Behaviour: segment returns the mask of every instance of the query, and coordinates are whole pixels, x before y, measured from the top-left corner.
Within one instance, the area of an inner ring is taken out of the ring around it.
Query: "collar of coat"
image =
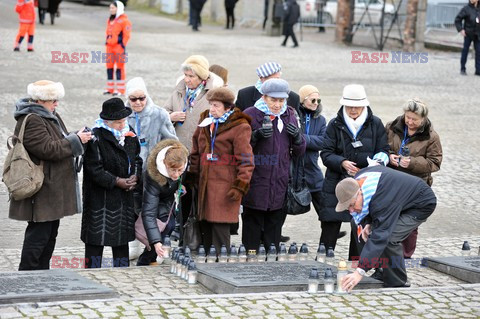
[[[317,107],[317,109],[313,112],[310,113],[313,115],[313,118],[317,118],[320,117],[322,109],[321,107]],[[307,110],[303,105],[304,104],[301,104],[300,108],[300,112],[301,111],[299,115],[303,117],[305,117],[308,111]]]
[[[156,163],[156,159],[159,152],[166,147],[171,146],[179,146],[184,149],[186,155],[188,155],[188,151],[182,143],[177,140],[171,139],[165,139],[156,144],[150,153],[147,159],[147,172],[150,177],[157,183],[161,186],[165,186],[168,182],[168,178],[163,175],[158,171]]]
[[[226,121],[218,126],[217,135],[221,134],[222,132],[227,131],[231,128],[239,125],[243,123],[250,124],[251,122],[251,118],[249,115],[245,114],[238,108],[234,108],[234,112],[228,117]],[[201,113],[199,123],[201,123],[205,118],[209,117],[209,110],[205,110],[205,111]],[[203,128],[204,132],[210,137],[210,130],[209,126]]]
[[[427,118],[424,125],[418,128],[415,134],[411,137],[410,141],[419,140],[426,140],[430,139],[430,132],[432,128],[431,121]],[[400,139],[404,139],[404,130],[405,126],[404,115],[402,115],[398,117],[392,122],[391,127],[394,133],[400,137]]]
[[[214,88],[222,87],[224,84],[223,80],[218,76],[210,71],[210,74],[206,81],[206,83],[204,89],[199,94],[196,99],[197,100],[207,91]],[[177,84],[175,90],[179,93],[180,93],[182,97],[184,97],[186,93],[186,85],[184,79],[181,79]]]

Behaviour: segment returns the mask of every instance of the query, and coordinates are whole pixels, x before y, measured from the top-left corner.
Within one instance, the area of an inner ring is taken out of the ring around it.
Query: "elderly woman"
[[[442,160],[442,148],[439,136],[434,129],[428,117],[428,107],[418,97],[407,101],[403,107],[404,114],[396,118],[394,121],[387,123],[386,128],[389,147],[390,145],[390,161],[389,166],[393,168],[421,178],[431,187],[433,181],[431,173],[439,170]],[[418,229],[415,229],[402,243],[403,245],[405,258],[410,258],[415,252]]]
[[[251,132],[250,123],[251,119],[237,108],[234,108],[234,93],[227,88],[216,88],[208,92],[206,97],[210,106],[210,110],[204,111],[200,117],[200,122],[193,136],[193,142],[190,173],[198,189],[198,216],[201,223],[201,230],[204,247],[209,247],[213,244],[219,252],[222,245],[230,246],[230,225],[238,222],[238,213],[242,198],[248,190],[254,167],[250,142]]]
[[[131,108],[126,108],[122,100],[118,98],[111,98],[103,103],[102,110],[93,130],[96,139],[89,143],[84,157],[83,208],[81,239],[85,244],[85,257],[87,261],[87,268],[101,268],[104,246],[111,246],[113,253],[113,263],[103,263],[107,265],[118,267],[129,267],[129,253],[128,242],[135,239],[134,227],[135,219],[133,191],[142,175],[142,160],[140,156],[140,146],[137,138],[127,123],[127,118],[132,112]]]
[[[128,118],[128,124],[133,127],[139,140],[141,148],[140,155],[144,163],[146,163],[149,154],[156,144],[164,139],[177,139],[174,128],[170,120],[169,115],[164,109],[156,106],[148,93],[144,80],[140,77],[136,77],[127,82],[126,92],[127,98],[126,106],[131,108],[133,112]],[[139,241],[135,240],[129,244],[129,249],[130,259],[136,259],[141,253]],[[136,212],[139,213],[141,209],[142,195],[142,187],[138,187],[134,195],[135,201]],[[143,170],[145,171],[148,166],[144,165]]]
[[[170,235],[175,226],[175,219],[174,212],[176,200],[175,196],[180,196],[181,185],[180,178],[186,168],[188,157],[188,151],[178,140],[166,139],[159,142],[152,150],[146,162],[146,170],[144,182],[144,188],[142,212],[142,217],[150,247],[146,248],[138,260],[137,266],[143,266],[148,265],[156,260],[157,255],[163,256],[162,243],[166,236]],[[161,231],[158,227],[157,222],[157,218],[166,224],[165,228]]]
[[[14,117],[17,122],[15,129],[15,136],[19,134],[20,127],[28,114],[34,114],[29,117],[25,126],[23,144],[33,162],[38,164],[43,160],[44,181],[39,191],[30,197],[19,201],[10,198],[9,218],[28,222],[25,234],[21,256],[19,270],[41,270],[50,268],[50,260],[54,250],[60,219],[81,212],[79,187],[73,158],[84,153],[83,145],[91,139],[91,133],[81,130],[77,133],[69,133],[56,109],[59,104],[59,100],[64,97],[65,92],[62,83],[45,80],[41,80],[28,85],[27,90],[29,97],[21,99],[17,102]]]
[[[388,152],[389,148],[384,126],[379,118],[373,115],[364,87],[357,84],[351,84],[344,87],[343,96],[340,100],[341,107],[335,118],[330,121],[327,127],[324,147],[320,156],[327,169],[323,186],[323,190],[325,198],[325,206],[320,215],[321,226],[322,230],[320,240],[326,247],[335,249],[337,239],[342,222],[350,222],[351,217],[347,210],[339,213],[334,210],[338,201],[335,195],[335,187],[343,178],[355,175],[360,169],[368,166],[367,158],[376,159],[388,164]],[[353,227],[352,230],[349,257],[358,256],[355,242],[357,239]]]
[[[309,191],[311,192],[313,205],[319,217],[323,206],[323,196],[322,192],[323,184],[323,174],[318,164],[319,153],[323,148],[325,138],[326,126],[326,119],[321,115],[322,107],[319,91],[314,85],[306,85],[301,87],[299,91],[300,99],[300,106],[299,113],[301,124],[302,133],[306,141],[306,151],[303,157],[304,173]]]
[[[190,152],[192,145],[192,137],[199,120],[200,114],[209,108],[209,104],[206,98],[206,93],[213,88],[223,86],[223,81],[216,75],[209,71],[209,62],[204,56],[198,55],[192,55],[183,62],[181,69],[185,77],[178,82],[174,91],[164,106],[164,107],[170,115],[170,120],[174,123],[176,134],[180,142],[186,146]]]
[[[250,189],[244,198],[242,203],[244,208],[242,216],[243,223],[242,240],[247,250],[257,249],[262,241],[267,247],[273,242],[278,248],[280,240],[281,228],[286,216],[283,208],[287,190],[291,157],[303,156],[305,149],[305,140],[302,135],[299,127],[294,108],[287,105],[286,100],[289,95],[289,84],[283,79],[271,79],[264,82],[261,87],[263,95],[253,106],[248,108],[243,112],[252,118],[251,126],[252,130],[251,143],[255,160],[255,166],[250,185]]]

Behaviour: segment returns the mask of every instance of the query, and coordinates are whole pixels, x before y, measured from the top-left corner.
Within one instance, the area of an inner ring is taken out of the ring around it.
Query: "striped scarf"
[[[99,118],[95,121],[94,129],[95,128],[102,128],[111,132],[114,136],[119,142],[119,144],[123,146],[124,144],[124,139],[125,137],[128,133],[130,131],[129,126],[127,119],[125,119],[125,125],[121,132],[108,126],[103,119]]]
[[[282,132],[284,125],[284,124],[280,116],[287,110],[287,105],[286,98],[279,114],[274,114],[269,108],[267,104],[264,100],[263,97],[259,99],[255,103],[254,107],[256,108],[265,114],[268,115],[279,118],[278,119],[278,121],[277,128],[280,133]]]
[[[362,211],[359,213],[353,213],[352,216],[356,224],[359,225],[366,215],[367,216],[369,213],[369,205],[372,198],[375,195],[380,178],[382,173],[378,172],[368,172],[356,177],[355,180],[360,180],[366,178],[361,187],[361,189],[363,196],[363,202]]]
[[[263,95],[263,93],[261,89],[263,83],[262,82],[259,78],[255,84],[255,88]]]
[[[205,85],[205,81],[202,81],[200,85],[196,88],[195,89],[191,89],[187,87],[186,88],[185,104],[190,108],[191,108],[194,106],[194,102],[197,97],[198,97],[199,93],[203,90]]]
[[[210,114],[209,113],[209,117],[205,118],[198,126],[200,127],[204,127],[209,125],[213,123],[217,123],[220,124],[225,123],[228,118],[232,113],[233,115],[234,110],[233,109],[225,113],[219,118],[215,118]]]

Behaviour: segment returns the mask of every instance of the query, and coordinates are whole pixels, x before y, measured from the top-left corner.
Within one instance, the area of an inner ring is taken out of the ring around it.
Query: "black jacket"
[[[133,192],[124,190],[115,186],[116,178],[127,178],[132,175],[137,175],[139,183],[142,175],[142,160],[140,156],[140,146],[137,137],[125,137],[125,145],[121,146],[112,133],[102,128],[94,128],[93,132],[98,140],[88,142],[85,153],[83,167],[84,171],[83,190],[83,210],[81,234],[81,239],[84,243],[93,245],[110,246],[114,247],[124,245],[135,239],[134,229],[135,217]]]
[[[342,106],[338,112],[337,117],[331,120],[327,126],[326,137],[323,150],[320,155],[324,164],[327,169],[323,186],[323,190],[325,199],[325,207],[320,216],[320,221],[341,221],[348,222],[351,217],[347,211],[340,213],[335,211],[335,207],[338,201],[335,195],[335,190],[336,186],[343,178],[348,177],[347,173],[340,164],[345,160],[356,162],[358,168],[364,168],[368,166],[367,157],[373,158],[374,154],[381,152],[389,153],[389,147],[384,126],[379,118],[373,115],[370,107],[367,107],[368,115],[366,120],[355,139],[345,123]],[[361,141],[362,145],[355,149],[351,143],[355,141]]]
[[[170,139],[166,139],[158,143],[152,150],[148,157],[146,165],[147,167],[145,175],[143,196],[142,217],[145,230],[150,244],[161,242],[161,234],[158,228],[156,219],[166,222],[174,201],[174,196],[179,186],[179,181],[175,181],[161,174],[158,170],[156,164],[156,159],[159,152],[166,147],[176,145],[184,147],[181,143],[176,140]],[[175,211],[172,211],[171,219],[175,219]],[[185,157],[188,153],[185,147]]]
[[[243,111],[249,107],[254,106],[255,102],[262,97],[262,94],[257,90],[255,86],[251,86],[240,89],[238,92],[237,99],[235,103],[236,107],[237,107]],[[287,105],[294,107],[297,112],[298,112],[300,105],[300,100],[299,95],[292,91],[290,91],[289,96],[287,100]]]
[[[295,0],[291,0],[286,3],[286,8],[285,15],[283,20],[284,24],[293,25],[297,23],[300,17],[300,8],[296,1]]]
[[[225,0],[224,2],[225,8],[230,9],[235,8],[235,6],[238,0]]]
[[[470,38],[479,37],[480,35],[480,23],[476,23],[476,18],[480,19],[480,8],[472,6],[474,5],[470,3],[468,5],[464,6],[458,14],[455,19],[455,25],[458,32],[464,29],[466,33]]]
[[[372,267],[368,266],[374,264],[371,258],[380,258],[388,243],[400,215],[403,214],[410,214],[420,220],[424,220],[429,217],[436,205],[436,197],[432,190],[424,181],[417,177],[379,165],[363,169],[358,172],[355,178],[359,178],[363,173],[370,172],[381,172],[380,179],[375,193],[372,197],[369,206],[369,213],[367,216],[371,224],[372,232],[361,253],[359,267],[367,271]],[[432,211],[421,209],[430,207]],[[370,261],[362,265],[364,260]]]

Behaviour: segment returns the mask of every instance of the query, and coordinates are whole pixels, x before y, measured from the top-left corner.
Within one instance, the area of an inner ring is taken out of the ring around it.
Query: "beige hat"
[[[36,82],[29,84],[27,88],[27,93],[31,98],[33,100],[40,100],[44,101],[57,100],[63,98],[65,94],[64,86],[59,82],[55,82],[47,80],[41,80]]]
[[[189,57],[183,62],[182,67],[191,67],[194,72],[200,79],[205,80],[208,78],[210,73],[209,68],[209,63],[207,59],[203,56],[201,55],[193,55]]]
[[[340,104],[343,105],[353,107],[365,107],[370,105],[364,87],[361,85],[355,84],[351,84],[344,87],[343,91],[343,95],[340,100]]]
[[[360,185],[358,183],[354,178],[349,177],[344,179],[336,185],[335,193],[338,200],[338,203],[335,208],[336,212],[342,212],[348,209],[352,201],[357,194],[358,190],[360,189]]]
[[[315,86],[311,85],[304,85],[299,89],[300,103],[303,103],[304,101],[310,94],[315,93],[319,93],[318,89]]]

